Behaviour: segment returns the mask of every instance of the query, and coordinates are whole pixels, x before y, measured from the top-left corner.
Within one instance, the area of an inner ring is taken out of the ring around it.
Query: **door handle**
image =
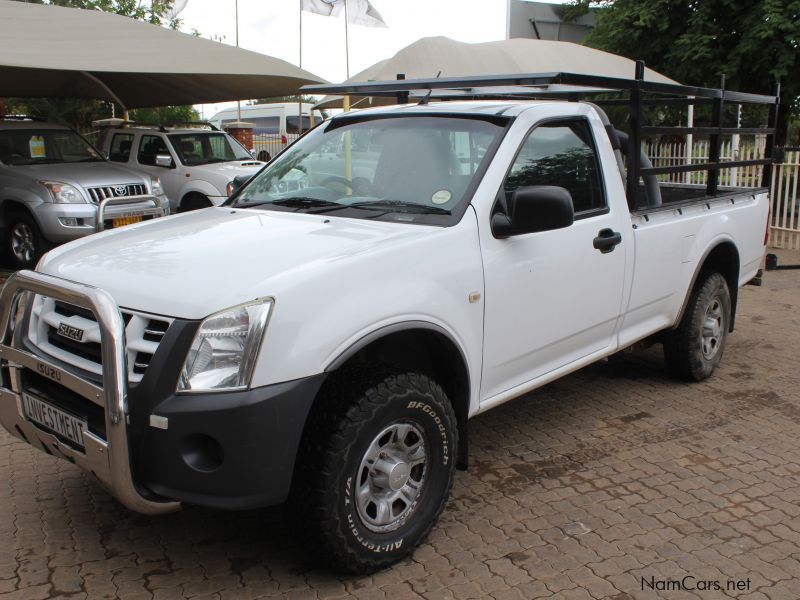
[[[622,233],[616,232],[609,228],[606,228],[599,231],[597,236],[593,241],[593,248],[600,250],[602,254],[612,252],[616,246],[622,242]]]

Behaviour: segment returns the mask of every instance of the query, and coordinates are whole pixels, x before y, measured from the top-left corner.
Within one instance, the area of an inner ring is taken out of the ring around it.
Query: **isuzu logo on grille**
[[[84,334],[84,330],[74,327],[66,323],[61,322],[59,325],[57,332],[61,336],[78,341],[82,341],[82,338]]]
[[[126,196],[127,194],[127,186],[123,185],[119,185],[114,188],[114,189],[116,196]]]

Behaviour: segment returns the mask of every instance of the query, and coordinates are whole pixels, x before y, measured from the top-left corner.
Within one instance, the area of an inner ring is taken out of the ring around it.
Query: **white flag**
[[[302,10],[326,16],[338,17],[345,9],[345,1],[348,3],[346,9],[348,24],[352,24],[373,27],[387,27],[380,14],[368,0],[301,0],[301,8]]]
[[[340,0],[301,0],[301,10],[325,16],[330,16],[337,17],[339,13],[343,8],[343,2]]]
[[[349,24],[361,25],[371,27],[387,27],[381,16],[371,3],[367,0],[345,0],[347,3],[347,18]]]
[[[172,20],[176,18],[178,14],[184,10],[189,0],[173,0],[170,4],[169,8],[164,15],[165,20]]]

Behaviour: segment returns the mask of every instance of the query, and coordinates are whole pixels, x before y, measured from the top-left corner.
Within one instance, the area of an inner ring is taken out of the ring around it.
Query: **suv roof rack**
[[[6,120],[21,121],[28,120],[36,122],[44,122],[45,120],[44,118],[36,116],[20,114],[8,114],[1,117],[0,116],[0,120]]]
[[[126,127],[135,127],[156,128],[163,133],[167,132],[169,128],[174,128],[178,126],[188,126],[207,127],[214,131],[220,131],[213,123],[206,121],[177,121],[166,124],[164,123],[152,123],[126,120],[119,118],[108,118],[93,121],[92,124],[97,127],[123,128]]]
[[[726,90],[724,74],[718,89],[648,81],[644,79],[644,61],[636,61],[634,77],[629,79],[562,72],[532,73],[526,74],[406,79],[400,74],[396,80],[317,85],[306,85],[301,88],[303,93],[395,97],[400,104],[408,103],[410,94],[423,95],[426,90],[437,90],[431,100],[476,99],[547,99],[559,98],[571,101],[590,100],[598,105],[625,106],[629,108],[627,157],[628,161],[626,192],[632,210],[638,208],[638,188],[640,176],[697,171],[707,171],[707,195],[717,195],[720,170],[762,164],[762,186],[769,186],[774,159],[774,141],[780,97],[780,84],[776,85],[774,96]],[[657,167],[642,167],[639,160],[639,151],[643,134],[709,135],[710,145],[708,161]],[[667,106],[711,105],[711,126],[695,127],[655,127],[642,125],[644,105]],[[766,136],[764,159],[721,161],[721,136],[726,134],[762,134]],[[754,128],[722,127],[724,103],[762,105],[769,106],[768,127]]]

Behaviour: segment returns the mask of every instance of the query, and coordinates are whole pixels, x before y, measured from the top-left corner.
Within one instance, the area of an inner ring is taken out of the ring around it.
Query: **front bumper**
[[[324,374],[298,380],[239,392],[186,394],[173,395],[159,403],[152,412],[158,418],[153,422],[169,424],[166,429],[151,426],[144,428],[138,447],[136,476],[145,486],[160,496],[203,506],[228,509],[243,509],[275,505],[284,502],[289,494],[296,457],[305,421],[324,376]]]
[[[126,375],[123,320],[119,309],[107,292],[40,273],[22,271],[13,275],[0,293],[0,331],[8,332],[0,342],[0,422],[11,434],[56,457],[66,459],[95,476],[124,506],[144,514],[158,514],[176,510],[182,502],[220,508],[242,509],[283,503],[290,489],[295,460],[306,418],[325,375],[237,392],[175,394],[176,378],[200,322],[175,319],[157,350],[141,382],[129,387]],[[19,294],[28,291],[92,310],[100,326],[103,369],[102,383],[94,382],[64,364],[34,354],[14,331],[14,322],[20,322],[19,332],[26,331],[27,319],[18,313]],[[88,422],[83,434],[85,451],[28,420],[23,411],[21,396],[26,391]]]
[[[20,271],[10,276],[0,293],[0,371],[3,380],[0,389],[0,423],[11,433],[46,452],[69,460],[93,475],[104,485],[129,509],[145,514],[160,514],[176,510],[180,504],[152,498],[135,483],[132,472],[128,439],[128,406],[124,324],[123,318],[112,297],[106,291],[32,271]],[[21,320],[20,298],[24,292],[44,295],[91,311],[97,319],[101,333],[101,348],[103,368],[102,387],[79,377],[51,361],[38,357],[20,346],[14,325]],[[79,451],[52,434],[32,425],[21,414],[21,399],[23,374],[28,372],[39,375],[70,392],[87,406],[99,407],[103,438],[90,431],[84,431],[85,450]]]
[[[136,197],[122,197],[104,201],[100,206],[93,204],[66,204],[43,202],[36,207],[35,212],[40,228],[47,239],[54,243],[61,243],[70,241],[109,227],[115,218],[135,216],[146,218],[153,218],[169,214],[169,204],[163,196],[140,196]],[[76,224],[65,225],[65,220]],[[97,219],[100,212],[101,219]]]

